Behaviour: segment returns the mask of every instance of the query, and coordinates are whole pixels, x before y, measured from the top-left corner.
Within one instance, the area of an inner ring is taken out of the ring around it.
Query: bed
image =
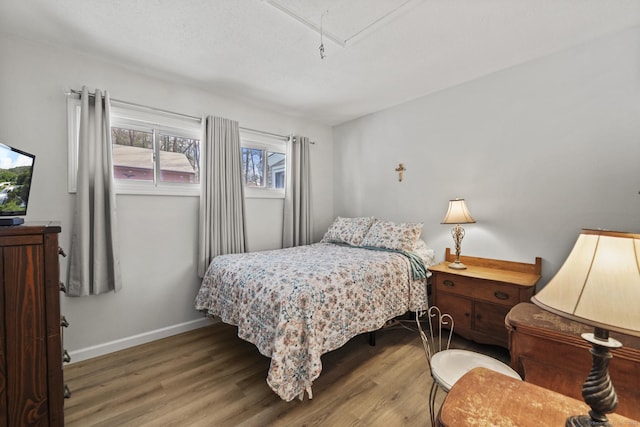
[[[285,402],[304,395],[305,391],[312,399],[312,384],[322,371],[321,355],[340,347],[356,335],[378,330],[389,320],[410,311],[427,309],[426,268],[433,263],[433,251],[419,238],[423,224],[381,221],[371,217],[345,218],[337,217],[320,243],[284,249],[219,256],[212,260],[196,298],[195,307],[209,317],[237,326],[239,337],[254,344],[263,355],[272,359],[266,382]]]

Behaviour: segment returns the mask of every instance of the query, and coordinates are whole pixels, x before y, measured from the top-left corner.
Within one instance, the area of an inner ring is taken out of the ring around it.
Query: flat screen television
[[[24,222],[24,219],[19,217],[26,215],[28,206],[31,181],[36,156],[20,150],[0,143],[0,225],[5,226],[18,225]]]

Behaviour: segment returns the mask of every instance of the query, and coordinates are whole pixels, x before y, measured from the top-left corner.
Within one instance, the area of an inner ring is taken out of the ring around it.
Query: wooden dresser
[[[62,230],[58,225],[42,223],[0,228],[0,426],[62,426],[64,422],[63,406],[64,394],[62,360],[58,233]]]
[[[429,268],[433,275],[432,297],[434,305],[438,306],[443,313],[449,313],[454,319],[454,331],[464,337],[480,343],[497,345],[507,348],[509,342],[504,320],[506,315],[512,307],[521,302],[529,301],[535,290],[535,285],[539,281],[541,272],[541,258],[536,258],[535,263],[531,264],[482,258],[461,256],[459,260],[466,265],[468,269],[458,270],[449,268],[448,264],[456,259],[447,247],[445,255],[445,261]]]
[[[593,328],[546,311],[531,303],[522,303],[514,307],[505,318],[505,323],[510,335],[511,366],[527,381],[577,399],[582,399],[582,386],[592,367],[591,344],[581,337],[582,333],[593,332]],[[608,371],[619,401],[615,412],[640,421],[640,338],[611,332],[611,336],[622,343],[623,347],[611,350],[613,357],[610,361]]]

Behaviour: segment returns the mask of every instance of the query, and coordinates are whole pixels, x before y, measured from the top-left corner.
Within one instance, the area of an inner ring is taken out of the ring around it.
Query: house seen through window
[[[181,195],[196,196],[200,195],[202,120],[182,115],[119,102],[112,101],[111,116],[111,131],[114,179],[116,191],[121,194]],[[285,194],[287,167],[286,151],[288,138],[257,131],[241,130],[241,168],[246,198],[284,198]],[[75,193],[78,158],[78,141],[80,114],[80,99],[69,97],[68,102],[69,155],[69,191]]]
[[[127,194],[181,195],[198,196],[200,191],[201,151],[200,137],[202,132],[200,119],[112,101],[111,116],[111,129],[113,170],[116,192]],[[80,115],[80,99],[68,98],[69,154],[69,192],[75,192],[78,156],[78,138]]]
[[[273,138],[266,136],[258,136],[241,132],[242,159],[242,176],[245,187],[245,193],[247,197],[270,197],[283,198],[286,184],[286,141],[281,138]]]
[[[244,147],[242,151],[243,177],[245,185],[252,187],[256,187],[276,189],[284,189],[285,179],[285,168],[286,154],[271,152],[263,149],[249,148]]]
[[[119,127],[112,127],[113,160],[114,178],[118,180],[133,180],[170,183],[198,184],[200,173],[200,140],[153,131],[142,131]]]

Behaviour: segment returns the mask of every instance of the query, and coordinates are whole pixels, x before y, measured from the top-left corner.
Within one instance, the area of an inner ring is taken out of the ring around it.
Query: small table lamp
[[[455,249],[456,257],[454,262],[449,264],[448,268],[459,269],[466,269],[466,266],[460,262],[461,243],[465,233],[460,224],[472,223],[476,222],[471,216],[464,200],[457,198],[449,201],[449,205],[447,213],[441,224],[456,224],[451,233],[455,243]]]
[[[585,401],[591,408],[589,415],[569,416],[565,426],[610,426],[606,414],[617,408],[618,400],[608,373],[609,360],[613,357],[608,349],[622,347],[621,343],[609,337],[609,330],[640,337],[640,234],[592,230],[582,230],[574,247],[562,267],[549,283],[536,295],[532,297],[532,302],[544,309],[559,315],[594,327],[594,333],[582,334],[583,338],[592,344],[592,368],[582,388],[582,394]]]

